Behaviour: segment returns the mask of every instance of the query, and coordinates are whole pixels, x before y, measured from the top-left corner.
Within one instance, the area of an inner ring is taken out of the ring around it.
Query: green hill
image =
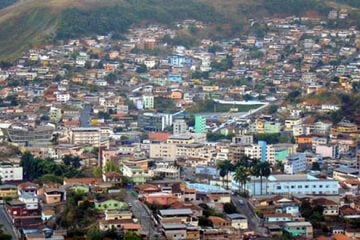
[[[2,0],[0,6],[0,60],[12,60],[27,49],[45,42],[50,42],[56,39],[64,39],[113,32],[116,36],[120,36],[128,29],[131,24],[141,22],[154,22],[170,24],[175,21],[192,18],[210,23],[214,29],[212,37],[227,36],[232,34],[238,36],[240,30],[246,31],[248,23],[245,19],[265,16],[294,14],[303,15],[310,11],[325,16],[331,8],[340,4],[350,4],[354,7],[357,1],[347,0],[225,0],[103,0]],[[1,6],[6,7],[1,10]]]

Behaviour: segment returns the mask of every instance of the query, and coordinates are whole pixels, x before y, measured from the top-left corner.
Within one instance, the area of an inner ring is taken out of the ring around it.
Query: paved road
[[[147,235],[147,239],[152,240],[159,239],[160,234],[159,234],[151,216],[143,203],[138,200],[134,192],[132,191],[128,191],[127,194],[126,201],[132,205],[131,209],[134,215],[139,221],[142,227],[143,232]]]
[[[238,212],[241,214],[245,215],[248,219],[249,230],[260,234],[261,235],[267,235],[267,229],[261,226],[261,224],[260,220],[256,215],[246,199],[239,196],[232,196],[232,201],[233,203],[236,207]],[[244,204],[240,204],[239,199],[243,200]]]
[[[3,205],[0,205],[0,223],[3,227],[3,229],[6,233],[11,235],[12,236],[12,240],[14,240],[18,239],[13,227],[12,223],[8,220],[8,216],[6,215],[5,210]]]
[[[88,127],[90,126],[91,110],[91,106],[89,104],[85,104],[84,107],[80,113],[80,126],[83,127]]]

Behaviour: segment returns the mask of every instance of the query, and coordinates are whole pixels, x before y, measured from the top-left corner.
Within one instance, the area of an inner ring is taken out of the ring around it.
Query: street
[[[252,231],[253,231],[262,235],[267,235],[267,229],[261,226],[261,224],[260,220],[256,215],[250,206],[247,200],[248,199],[243,198],[239,196],[232,196],[232,202],[235,206],[236,208],[239,213],[244,215],[248,218],[248,222],[249,230]],[[239,199],[243,200],[244,204],[240,204]]]
[[[157,231],[157,229],[153,222],[152,217],[148,212],[143,203],[138,200],[134,192],[132,191],[128,191],[127,194],[128,192],[126,199],[127,203],[132,205],[131,210],[136,218],[138,219],[140,224],[141,224],[143,232],[146,234],[149,240],[153,240],[157,239],[160,235]]]
[[[0,223],[3,227],[4,232],[11,235],[13,240],[14,240],[18,239],[14,230],[13,226],[11,222],[9,222],[8,217],[5,212],[4,206],[1,203],[0,208]]]

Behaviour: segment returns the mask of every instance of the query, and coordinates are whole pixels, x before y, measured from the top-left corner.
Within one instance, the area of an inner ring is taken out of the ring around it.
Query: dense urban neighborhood
[[[326,17],[311,13],[304,16],[277,16],[248,20],[251,27],[249,33],[221,40],[192,37],[209,28],[208,23],[191,19],[180,21],[172,26],[160,24],[135,24],[120,40],[111,34],[62,40],[28,50],[13,63],[0,62],[0,239],[48,240],[79,239],[171,239],[175,240],[252,239],[300,239],[335,240],[360,239],[360,51],[360,31],[357,27],[343,28],[335,23],[348,20],[349,9],[330,10]]]

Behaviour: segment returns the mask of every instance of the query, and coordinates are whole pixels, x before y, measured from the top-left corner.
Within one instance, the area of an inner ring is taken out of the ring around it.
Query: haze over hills
[[[74,37],[89,36],[96,34],[106,34],[112,31],[118,37],[134,23],[145,22],[155,22],[169,24],[179,20],[191,18],[210,23],[217,27],[220,33],[212,35],[217,38],[223,34],[238,34],[242,31],[246,30],[247,18],[275,15],[287,15],[296,14],[303,15],[309,12],[325,16],[331,8],[345,7],[353,11],[353,22],[357,23],[359,18],[358,1],[350,0],[329,0],[325,1],[315,0],[289,0],[285,2],[281,0],[229,0],[225,1],[219,0],[172,0],[170,5],[168,0],[20,0],[9,6],[14,0],[6,0],[0,7],[6,7],[0,10],[0,60],[12,60],[26,49],[44,42],[50,42],[56,39],[66,39]]]

